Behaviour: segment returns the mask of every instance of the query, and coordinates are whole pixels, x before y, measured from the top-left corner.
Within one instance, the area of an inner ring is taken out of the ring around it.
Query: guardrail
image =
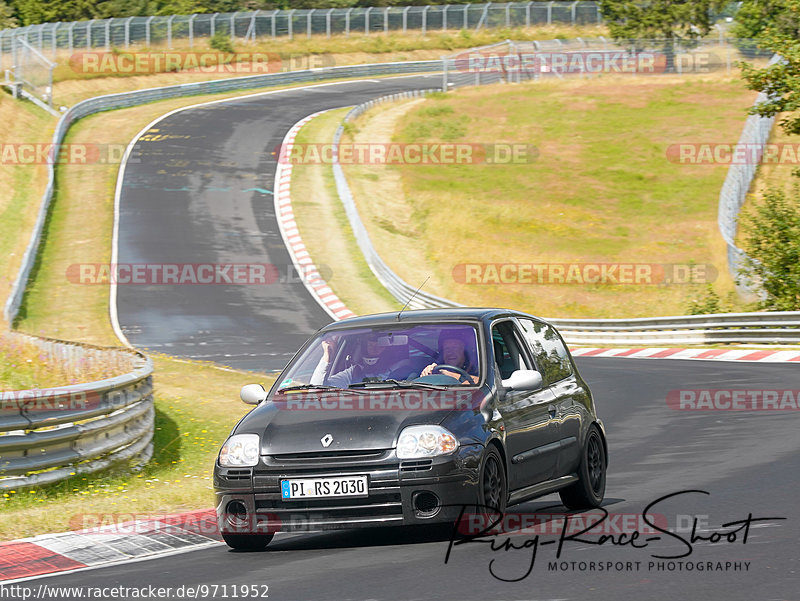
[[[365,65],[330,67],[284,73],[266,74],[176,85],[94,97],[78,103],[63,114],[56,127],[52,140],[55,149],[61,144],[70,126],[80,118],[103,111],[129,107],[160,100],[204,94],[225,92],[332,79],[441,71],[443,61],[433,60],[373,64]],[[48,182],[29,244],[25,252],[20,269],[4,308],[4,316],[9,325],[13,324],[19,309],[27,282],[40,244],[43,229],[54,189],[55,165],[51,162],[48,166]]]
[[[666,317],[619,319],[575,319],[543,318],[558,328],[567,343],[581,345],[719,344],[730,343],[800,344],[800,312],[754,312],[747,313],[713,314]],[[402,280],[379,256],[361,219],[336,152],[344,129],[343,124],[337,129],[334,137],[333,170],[337,190],[360,249],[374,275],[398,302],[416,309],[464,306],[454,301],[421,291]],[[432,92],[428,90],[421,93],[404,93],[385,96],[357,106],[347,113],[342,123],[347,122],[379,104]]]
[[[14,391],[0,391],[0,489],[5,490],[44,485],[66,479],[74,475],[92,473],[116,465],[145,464],[153,451],[154,412],[152,390],[153,365],[149,358],[135,351],[90,346],[49,339],[38,338],[18,333],[8,333],[3,336],[35,345],[45,353],[69,366],[100,360],[128,373],[100,381],[45,389]]]
[[[335,133],[333,143],[333,156],[332,166],[338,194],[343,205],[360,250],[373,273],[380,282],[397,300],[413,309],[432,307],[446,307],[461,306],[446,299],[422,291],[414,292],[418,289],[404,282],[379,256],[360,217],[341,165],[338,160],[338,148],[344,128],[340,124]],[[350,110],[344,118],[343,122],[347,122],[355,118],[370,108],[380,103],[421,96],[441,91],[437,89],[428,89],[387,95],[357,106]]]

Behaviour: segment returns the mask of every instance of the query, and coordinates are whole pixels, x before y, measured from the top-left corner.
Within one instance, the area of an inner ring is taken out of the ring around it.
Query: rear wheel
[[[596,426],[592,425],[587,435],[578,472],[579,481],[559,491],[562,502],[567,508],[573,510],[596,507],[600,505],[604,497],[606,480],[606,460],[605,451],[600,433]]]
[[[222,537],[226,544],[230,547],[237,550],[257,551],[264,550],[274,537],[274,534],[234,534],[222,533]]]

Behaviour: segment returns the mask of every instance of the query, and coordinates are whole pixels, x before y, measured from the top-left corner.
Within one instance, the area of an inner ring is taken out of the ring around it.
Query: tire
[[[493,445],[489,445],[485,451],[482,463],[478,501],[481,506],[479,512],[494,510],[504,513],[506,509],[508,496],[508,485],[504,465],[499,452]]]
[[[274,537],[274,534],[234,534],[222,533],[222,537],[226,544],[233,549],[245,551],[259,551],[264,550]]]
[[[598,507],[601,503],[604,497],[606,481],[606,468],[607,462],[602,438],[597,427],[592,425],[587,434],[581,458],[578,474],[579,480],[558,492],[564,506],[571,510],[584,509]]]

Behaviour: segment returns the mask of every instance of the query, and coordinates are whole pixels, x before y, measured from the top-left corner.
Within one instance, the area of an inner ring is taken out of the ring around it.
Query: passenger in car
[[[375,334],[367,337],[362,343],[362,350],[361,357],[355,364],[332,375],[328,375],[331,359],[335,351],[335,345],[331,340],[322,341],[323,354],[311,377],[310,384],[335,386],[341,388],[346,388],[352,384],[362,382],[368,379],[382,380],[393,377],[404,377],[409,370],[407,360],[398,362],[393,360],[386,351],[387,347],[379,344],[379,336]],[[402,375],[397,376],[401,371]]]

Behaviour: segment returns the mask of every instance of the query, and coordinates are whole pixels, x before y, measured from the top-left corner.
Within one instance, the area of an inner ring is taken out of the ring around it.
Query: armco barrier
[[[100,381],[38,390],[0,391],[0,489],[7,490],[47,484],[68,478],[73,475],[91,473],[116,465],[144,464],[152,454],[152,440],[154,428],[154,412],[152,390],[153,365],[149,358],[135,351],[97,347],[34,337],[18,333],[7,333],[2,336],[37,346],[46,354],[68,365],[76,365],[86,361],[99,361],[128,373]]]
[[[720,344],[734,343],[789,344],[800,343],[800,312],[756,312],[742,313],[623,319],[574,319],[544,318],[557,327],[569,344],[584,345]],[[464,306],[456,302],[419,290],[402,280],[379,256],[360,217],[342,168],[334,151],[333,171],[338,193],[359,246],[371,270],[380,283],[401,303],[415,309]],[[350,121],[377,104],[430,93],[431,90],[390,95],[354,107],[344,118],[344,122]],[[343,133],[343,125],[336,130],[333,143],[336,149]],[[724,219],[720,214],[720,226]]]
[[[283,73],[267,74],[192,83],[120,93],[90,98],[73,106],[60,119],[53,134],[52,143],[56,147],[61,144],[70,126],[80,118],[103,111],[135,106],[154,101],[205,94],[226,92],[333,79],[441,71],[442,60],[374,64],[351,66],[331,67]],[[9,325],[13,325],[21,302],[30,272],[35,260],[48,210],[53,195],[55,170],[52,162],[48,167],[48,182],[29,244],[25,252],[20,269],[4,309],[4,316]]]

